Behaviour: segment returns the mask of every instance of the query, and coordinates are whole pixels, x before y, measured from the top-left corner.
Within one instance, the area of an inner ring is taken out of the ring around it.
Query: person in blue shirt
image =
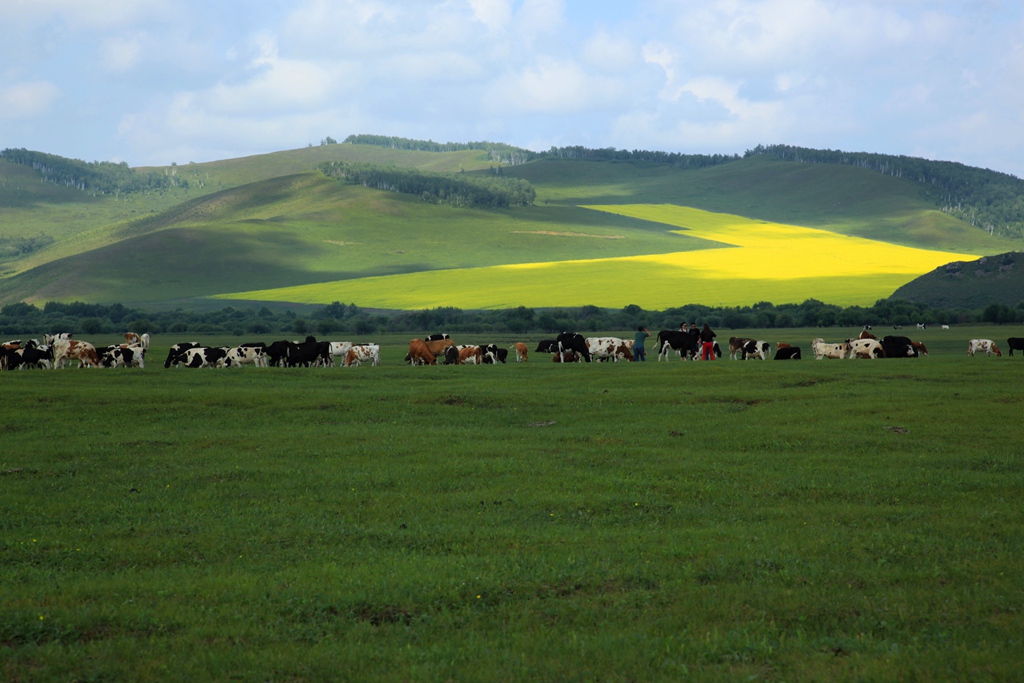
[[[646,354],[644,346],[645,338],[651,336],[646,327],[640,326],[634,336],[633,350],[634,360],[637,361],[646,361]]]

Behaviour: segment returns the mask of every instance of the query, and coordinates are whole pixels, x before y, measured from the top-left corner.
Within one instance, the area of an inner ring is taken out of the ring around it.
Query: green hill
[[[1013,307],[1024,301],[1024,253],[1010,252],[981,258],[974,261],[957,261],[936,269],[910,282],[896,290],[892,298],[928,304],[934,307],[953,309],[959,308],[976,309],[995,304]]]
[[[32,169],[0,159],[0,240],[0,302],[74,300],[188,307],[190,300],[231,292],[271,289],[393,274],[502,265],[652,255],[722,246],[672,231],[664,224],[579,208],[583,205],[673,204],[814,228],[917,248],[982,255],[1010,251],[1019,242],[993,236],[939,210],[920,183],[849,165],[795,163],[757,155],[699,168],[642,160],[589,161],[548,156],[513,166],[499,166],[481,149],[435,152],[356,144],[334,144],[231,160],[140,169],[175,179],[159,191],[97,196],[71,188],[45,183]],[[536,191],[536,205],[504,209],[471,209],[426,202],[420,197],[340,182],[314,170],[324,162],[389,165],[429,172],[479,174],[495,172],[528,181]]]

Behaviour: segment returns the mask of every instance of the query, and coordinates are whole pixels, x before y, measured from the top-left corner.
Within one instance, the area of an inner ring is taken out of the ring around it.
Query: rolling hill
[[[1014,307],[1024,301],[1024,254],[1011,252],[967,261],[956,261],[939,267],[907,283],[896,290],[892,297],[909,301],[928,304],[934,307],[979,309],[994,304]]]
[[[0,243],[11,246],[0,258],[0,303],[58,301],[122,302],[153,307],[185,306],[214,297],[239,301],[279,299],[302,292],[300,300],[352,300],[363,306],[431,306],[490,307],[522,304],[527,290],[547,293],[529,300],[534,307],[569,305],[565,286],[546,286],[544,267],[564,270],[552,284],[570,281],[584,304],[613,305],[608,282],[629,292],[628,302],[651,307],[670,289],[673,305],[717,295],[717,301],[779,300],[780,295],[853,303],[872,302],[941,263],[1009,251],[1019,243],[992,236],[936,209],[918,183],[851,166],[795,163],[757,156],[702,168],[682,168],[665,163],[570,160],[548,157],[498,169],[482,151],[430,152],[341,143],[239,159],[147,169],[175,180],[169,188],[146,193],[99,196],[43,182],[30,168],[0,160]],[[695,270],[680,271],[667,256],[699,252],[719,261],[734,242],[708,231],[692,230],[642,211],[616,209],[625,206],[671,205],[734,215],[753,232],[771,224],[814,229],[860,241],[830,243],[831,256],[842,260],[846,245],[871,241],[905,248],[903,269],[863,262],[855,272],[835,276],[826,288],[787,289],[776,284],[792,275],[793,264],[773,276],[769,262],[761,282],[727,291]],[[529,181],[538,195],[534,206],[500,209],[474,209],[424,202],[420,197],[340,182],[314,170],[324,161],[389,165],[432,172],[485,175],[492,172]],[[382,294],[418,290],[414,301]],[[514,272],[501,287],[495,273]],[[929,252],[922,262],[907,256]]]

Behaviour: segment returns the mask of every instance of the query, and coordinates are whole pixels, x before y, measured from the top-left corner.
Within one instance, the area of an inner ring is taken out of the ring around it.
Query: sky
[[[362,132],[444,142],[495,141],[541,151],[560,146],[739,154],[760,143],[907,155],[960,162],[1024,177],[1024,1],[1011,0],[0,0],[0,148],[21,147],[91,161],[124,161],[134,166],[208,161],[297,148]]]

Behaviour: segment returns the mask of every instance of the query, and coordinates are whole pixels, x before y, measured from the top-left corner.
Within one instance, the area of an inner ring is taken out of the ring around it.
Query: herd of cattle
[[[169,351],[163,367],[224,368],[252,365],[258,367],[304,367],[380,365],[380,346],[372,343],[318,341],[310,335],[303,341],[254,342],[234,347],[209,347],[193,341],[174,344]],[[69,332],[45,336],[43,342],[14,340],[0,344],[0,369],[61,368],[77,360],[79,368],[144,367],[150,339],[146,334],[125,333],[125,344],[97,347],[87,342],[73,339]],[[520,341],[507,349],[494,344],[456,345],[448,334],[436,334],[411,340],[405,361],[411,365],[462,364],[505,364],[510,350],[514,350],[517,363],[529,361],[529,348]],[[811,341],[811,352],[816,360],[831,358],[909,358],[929,355],[925,345],[903,336],[888,335],[879,340],[866,327],[857,338],[831,343],[819,337]],[[541,340],[534,353],[550,354],[555,363],[634,360],[633,341],[616,337],[585,337],[575,332],[564,332],[553,339]],[[673,351],[682,360],[700,360],[699,339],[696,331],[661,330],[656,337],[657,359],[667,361]],[[772,357],[770,342],[732,336],[729,340],[729,358],[741,360],[755,359],[766,360]],[[967,354],[1003,355],[996,343],[988,339],[970,339]],[[802,358],[800,347],[780,342],[776,346],[773,360],[798,360]],[[1007,341],[1009,356],[1016,350],[1024,351],[1024,338],[1011,337]],[[722,352],[717,342],[713,345],[715,356],[721,358]]]

